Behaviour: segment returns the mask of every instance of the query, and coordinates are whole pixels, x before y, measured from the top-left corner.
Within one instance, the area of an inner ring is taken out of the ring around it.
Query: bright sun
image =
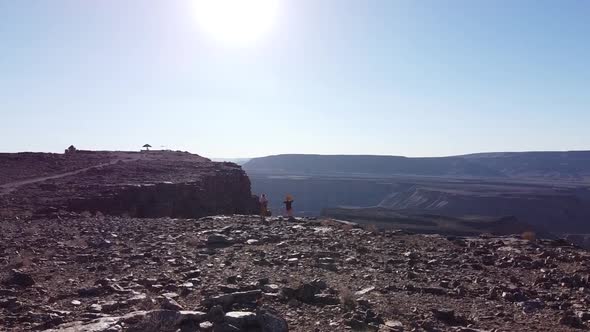
[[[230,45],[244,45],[252,43],[258,40],[271,31],[278,17],[280,0],[192,0],[194,4],[194,9],[197,21],[201,29],[209,36],[220,42]]]

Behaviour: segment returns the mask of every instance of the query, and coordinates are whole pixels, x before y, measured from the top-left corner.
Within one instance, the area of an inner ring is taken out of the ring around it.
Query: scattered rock
[[[216,246],[220,246],[231,245],[233,241],[233,239],[222,234],[212,234],[208,236],[206,241],[207,245]]]
[[[102,287],[87,287],[83,288],[78,289],[78,295],[82,297],[96,297],[102,295],[105,291],[106,290]]]
[[[101,305],[99,304],[93,304],[88,307],[89,312],[98,313],[102,312],[103,309]]]
[[[208,321],[204,321],[206,322],[201,322],[199,325],[199,329],[203,331],[212,331],[214,324]]]
[[[363,289],[356,292],[355,293],[356,296],[362,296],[376,289],[374,288],[376,287],[372,286]]]
[[[266,284],[262,286],[261,289],[263,292],[268,293],[274,294],[279,293],[281,288],[278,285],[274,284]]]
[[[225,320],[232,325],[236,327],[243,328],[249,326],[255,325],[257,321],[256,314],[252,312],[238,311],[233,311],[225,313]]]
[[[237,292],[215,296],[204,300],[203,304],[207,307],[211,307],[215,305],[220,305],[224,308],[229,308],[232,304],[237,303],[242,304],[255,303],[259,299],[262,294],[261,290],[250,290],[252,291]]]
[[[393,332],[402,332],[404,331],[404,327],[402,322],[395,320],[387,320],[383,325],[384,328],[379,329],[382,330]]]
[[[164,297],[160,305],[161,309],[170,310],[181,311],[185,309],[173,299]]]
[[[434,318],[435,318],[446,323],[447,323],[451,324],[455,322],[456,317],[455,316],[455,311],[451,309],[434,309],[430,310],[432,311]]]
[[[581,318],[578,316],[573,312],[568,310],[564,312],[559,320],[559,324],[567,326],[574,328],[584,328],[584,324]]]

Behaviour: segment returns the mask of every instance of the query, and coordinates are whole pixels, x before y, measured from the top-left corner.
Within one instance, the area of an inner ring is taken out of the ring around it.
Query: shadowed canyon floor
[[[251,179],[253,191],[267,194],[270,200],[270,207],[275,211],[280,211],[284,195],[288,193],[294,195],[297,214],[308,216],[318,215],[326,209],[340,209],[339,214],[362,215],[373,220],[380,219],[385,209],[411,217],[426,215],[447,219],[460,218],[488,220],[511,217],[520,223],[511,232],[517,233],[522,224],[530,225],[535,232],[549,233],[559,237],[573,234],[582,239],[579,244],[590,245],[590,190],[589,173],[590,152],[585,151],[565,152],[497,153],[437,158],[413,158],[386,156],[279,155],[253,159],[243,166]]]
[[[198,219],[138,219],[61,213],[52,218],[28,221],[9,219],[0,222],[1,243],[0,326],[7,331],[47,330],[82,331],[287,331],[314,331],[567,331],[587,328],[590,317],[590,253],[556,240],[532,242],[514,237],[468,238],[416,235],[393,231],[377,233],[330,221],[302,220],[291,222],[275,219],[265,222],[250,216],[210,217]]]

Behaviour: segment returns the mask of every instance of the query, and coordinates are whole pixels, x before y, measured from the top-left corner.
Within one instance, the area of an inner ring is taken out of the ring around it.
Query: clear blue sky
[[[253,44],[236,46],[219,43],[204,34],[195,20],[189,1],[164,0],[0,0],[0,151],[61,151],[71,144],[88,149],[137,149],[144,143],[189,151],[211,157],[246,157],[285,153],[376,154],[435,156],[488,151],[551,150],[590,149],[590,1],[502,0],[423,0],[282,0],[279,19],[272,32]]]

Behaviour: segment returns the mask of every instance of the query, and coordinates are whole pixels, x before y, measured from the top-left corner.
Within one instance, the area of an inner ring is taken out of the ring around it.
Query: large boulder
[[[261,290],[251,290],[249,291],[237,292],[226,294],[224,294],[205,299],[203,302],[204,306],[210,308],[215,305],[219,305],[225,308],[229,308],[232,304],[236,303],[241,304],[246,304],[255,303],[262,294]]]
[[[3,282],[5,285],[25,287],[29,287],[34,285],[35,284],[35,280],[33,279],[31,275],[20,270],[14,269],[12,269],[8,277],[3,280]]]
[[[54,329],[45,330],[44,332],[114,332],[123,330],[122,326],[119,324],[120,320],[120,317],[104,317],[106,318],[101,318],[88,322],[76,321],[60,325]]]
[[[153,311],[141,311],[133,312],[123,316],[115,317],[106,317],[88,322],[83,322],[77,321],[61,325],[54,329],[46,330],[44,332],[114,332],[118,331],[141,332],[175,332],[184,325],[191,323],[197,324],[205,320],[207,314],[197,311],[151,310]]]
[[[256,317],[257,317],[258,324],[262,332],[288,332],[288,324],[286,320],[273,310],[265,308],[262,308],[258,310]]]
[[[234,326],[239,327],[255,326],[257,322],[257,317],[255,313],[246,311],[234,311],[225,313],[225,321],[229,323]]]

